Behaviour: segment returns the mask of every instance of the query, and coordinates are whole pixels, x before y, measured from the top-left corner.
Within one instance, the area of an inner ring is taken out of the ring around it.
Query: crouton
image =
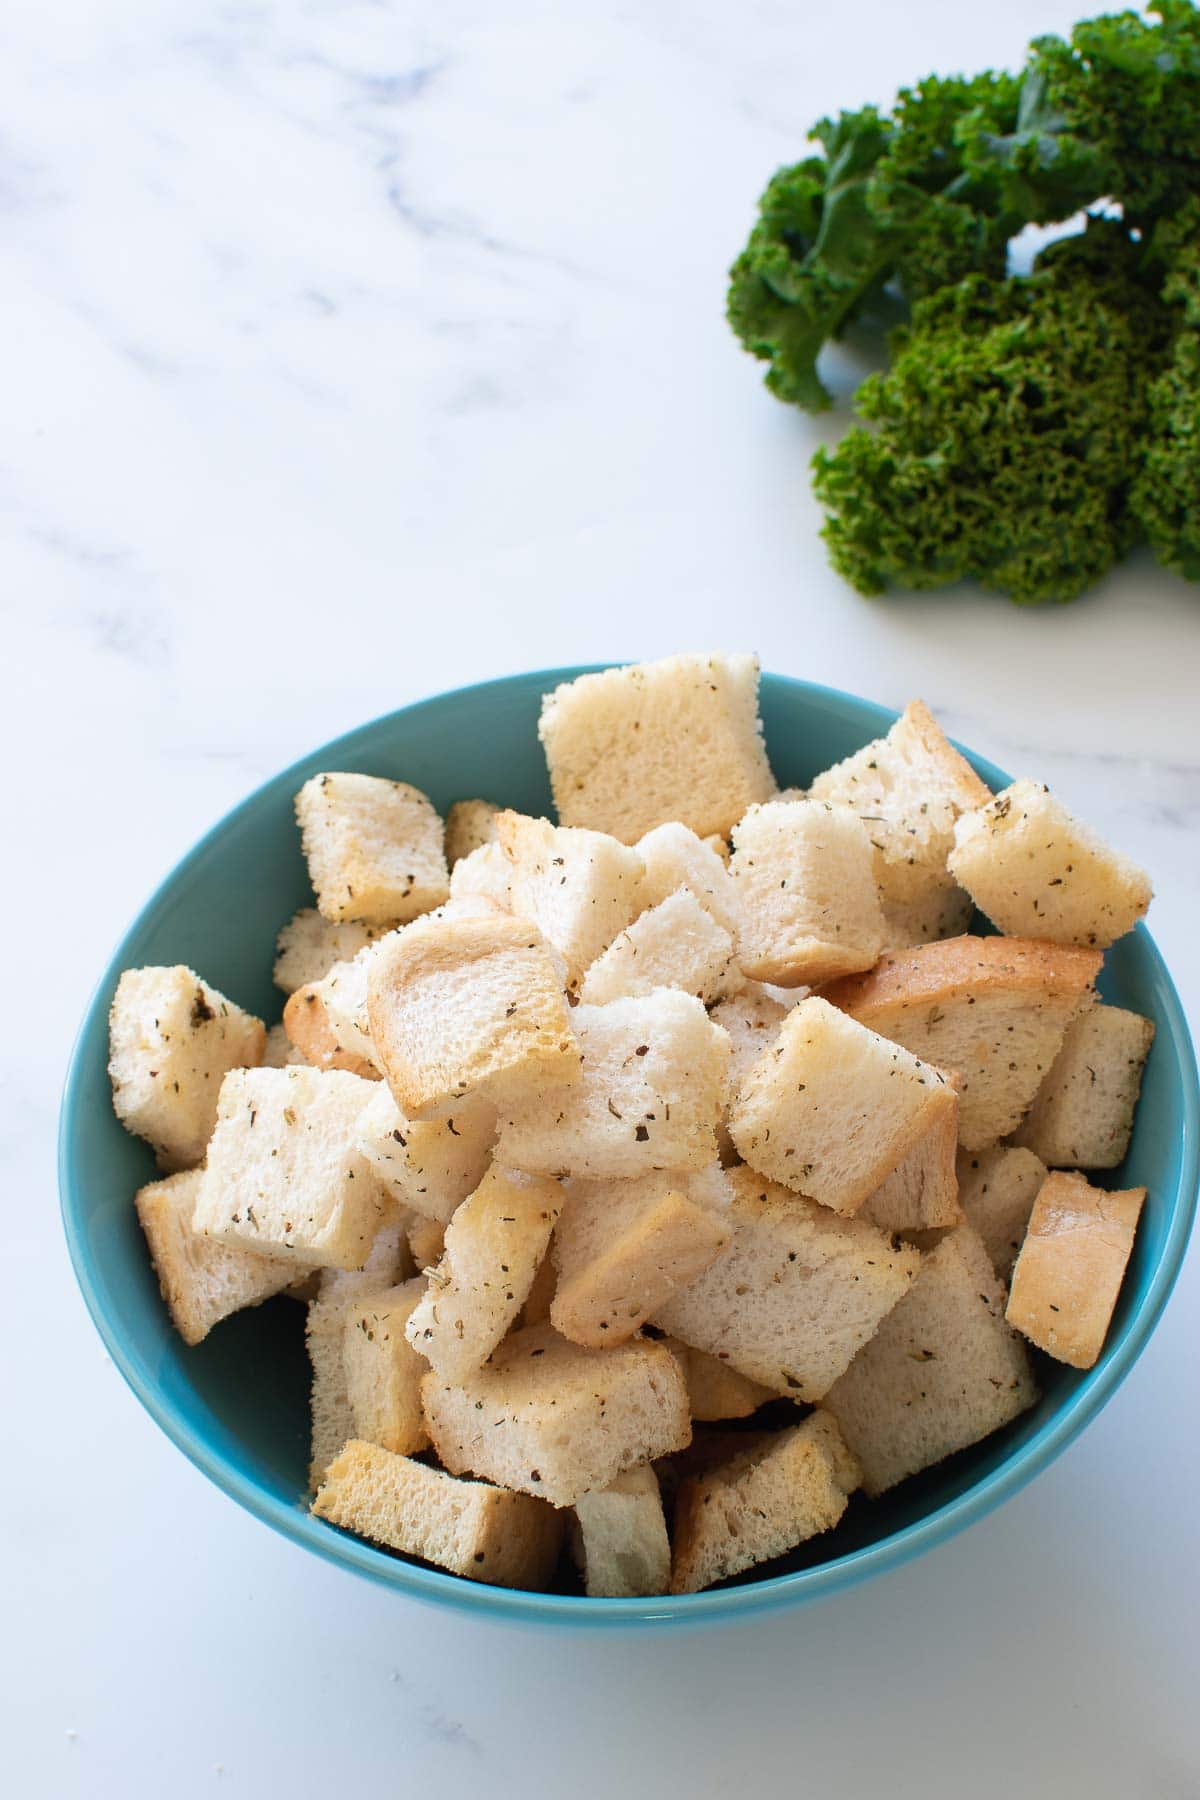
[[[291,1041],[283,1024],[279,1023],[267,1030],[260,1067],[281,1068],[294,1065],[303,1066],[307,1064],[307,1059]]]
[[[458,1206],[477,1189],[487,1170],[496,1134],[496,1107],[478,1093],[442,1103],[421,1119],[411,1121],[398,1109],[389,1089],[382,1083],[360,1116],[358,1146],[397,1203],[443,1224],[449,1221]]]
[[[731,849],[727,838],[720,833],[710,833],[701,837],[700,842],[715,853],[727,867],[731,854]]]
[[[558,1284],[550,1310],[551,1323],[566,1339],[600,1348],[625,1342],[662,1306],[714,1261],[730,1241],[727,1180],[718,1168],[695,1175],[652,1173],[631,1181],[570,1181],[553,1248]]]
[[[563,1532],[563,1518],[542,1501],[477,1482],[458,1480],[442,1471],[368,1443],[353,1440],[333,1462],[311,1508],[314,1515],[402,1553],[432,1563],[466,1579],[503,1587],[538,1590],[548,1586],[556,1565]]]
[[[443,1380],[454,1383],[465,1379],[485,1362],[507,1333],[525,1301],[544,1257],[563,1202],[559,1184],[491,1167],[476,1191],[461,1204],[446,1228],[443,1253],[407,1323],[408,1341]]]
[[[917,1280],[824,1398],[824,1405],[834,1416],[850,1450],[862,1468],[864,1490],[872,1497],[994,1432],[1034,1404],[1039,1395],[1024,1345],[1004,1319],[1004,1290],[977,1235],[966,1222],[950,1233],[924,1258]]]
[[[1059,1050],[1068,1024],[1092,1003],[1102,956],[1098,952],[1014,939],[967,936],[884,956],[873,972],[832,983],[825,991],[826,998],[853,1018],[927,1061],[956,1070],[960,1078],[959,1135],[965,1149],[984,1148],[1011,1132],[1023,1116]]]
[[[579,1050],[572,1033],[558,965],[535,927],[526,920],[496,917],[420,922],[380,943],[371,959],[368,976],[368,1016],[374,1053],[401,1110],[412,1115],[503,1078],[507,1089],[539,1089],[578,1078]]]
[[[917,1232],[956,1225],[961,1219],[956,1168],[958,1115],[957,1096],[953,1105],[940,1111],[928,1129],[863,1204],[858,1215],[886,1233]]]
[[[880,862],[904,868],[918,863],[944,871],[958,816],[988,803],[991,791],[948,740],[923,701],[911,701],[886,734],[817,776],[809,786],[809,797],[848,806],[869,824]]]
[[[126,970],[120,977],[109,1015],[110,1050],[109,1067],[115,1113],[127,1130],[151,1143],[161,1170],[173,1173],[201,1162],[216,1121],[218,1093],[229,1069],[257,1066],[265,1049],[266,1027],[183,965]]]
[[[942,937],[957,920],[961,931],[970,913],[956,897],[946,867],[957,817],[988,802],[991,792],[946,738],[923,702],[913,701],[885,735],[820,775],[810,784],[809,797],[845,805],[856,811],[868,828],[874,854],[874,865],[888,936],[895,942],[916,930],[930,937]]]
[[[407,1244],[416,1269],[426,1273],[438,1264],[444,1251],[445,1225],[439,1221],[414,1215],[407,1229]]]
[[[727,866],[731,852],[722,838],[720,851],[711,839],[702,839],[679,822],[668,822],[639,838],[636,848],[644,866],[641,894],[642,905],[648,908],[659,904],[682,887],[687,888],[725,931],[736,937],[739,920],[738,896]]]
[[[955,1109],[955,1095],[942,1072],[857,1022],[815,995],[792,1007],[773,1041],[747,1076],[730,1112],[729,1133],[742,1158],[756,1171],[849,1217],[939,1119]]]
[[[189,1346],[200,1343],[217,1322],[237,1311],[257,1304],[284,1289],[296,1279],[294,1260],[233,1249],[196,1234],[191,1225],[202,1172],[194,1168],[141,1187],[135,1197],[135,1210],[146,1239],[162,1295],[177,1330]]]
[[[321,980],[295,990],[285,1005],[283,1020],[285,1031],[310,1065],[320,1068],[338,1068],[376,1081],[380,1073],[371,1041],[367,1013],[369,966],[377,945],[368,944],[352,960],[334,963]]]
[[[365,947],[393,928],[393,922],[374,924],[351,920],[336,922],[325,919],[315,908],[302,908],[277,934],[273,980],[286,995],[321,980],[336,963],[349,962]]]
[[[565,961],[567,984],[574,987],[595,959],[636,916],[641,907],[642,862],[638,853],[602,832],[556,827],[546,821],[505,810],[496,817],[498,841],[508,862],[513,913],[532,920]]]
[[[305,858],[321,915],[329,920],[403,923],[443,903],[449,891],[442,822],[426,795],[408,784],[360,774],[338,772],[315,775],[298,792],[295,804]]]
[[[807,1401],[818,1401],[909,1288],[920,1264],[918,1251],[896,1245],[861,1220],[847,1219],[738,1167],[729,1171],[733,1241],[709,1268],[655,1315],[654,1323],[670,1335],[727,1363],[778,1394]]]
[[[1153,896],[1150,878],[1134,862],[1113,850],[1038,783],[1022,779],[958,821],[949,864],[952,874],[1001,932],[1062,944],[1104,949],[1129,931],[1145,913]]]
[[[393,1283],[383,1276],[372,1289],[359,1283],[321,1295],[306,1308],[305,1338],[311,1373],[310,1407],[311,1433],[309,1484],[314,1491],[320,1487],[328,1467],[355,1433],[344,1347],[345,1323],[351,1309],[375,1292],[385,1292]],[[349,1283],[356,1278],[349,1276],[343,1278]]]
[[[587,1492],[606,1488],[626,1470],[686,1445],[691,1438],[686,1388],[679,1365],[668,1350],[650,1340],[635,1340],[611,1350],[597,1351],[570,1344],[544,1324],[511,1334],[485,1367],[454,1388],[432,1370],[425,1378],[422,1391],[428,1429],[438,1458],[452,1474],[472,1472],[510,1488],[539,1495],[558,1507],[572,1506]]]
[[[512,912],[512,888],[510,864],[497,841],[481,845],[456,861],[450,873],[450,893],[452,901],[461,901],[471,897],[488,899],[503,912]]]
[[[873,854],[866,827],[849,808],[821,801],[772,802],[751,808],[734,829],[730,869],[742,911],[736,949],[741,967],[751,978],[789,987],[809,985],[873,966],[884,942],[884,924],[873,871]]]
[[[667,1336],[662,1339],[681,1364],[688,1390],[689,1408],[693,1422],[712,1422],[748,1417],[765,1404],[777,1398],[775,1391],[751,1379],[717,1356],[701,1351],[677,1338]]]
[[[961,935],[968,931],[974,911],[974,904],[969,895],[947,875],[943,880],[923,875],[914,893],[907,897],[881,892],[880,898],[884,924],[884,951],[896,951]]]
[[[964,1215],[981,1239],[998,1276],[1006,1282],[1026,1232],[1034,1201],[1048,1171],[1032,1150],[997,1146],[974,1152],[960,1151],[957,1160],[960,1204]]]
[[[579,989],[580,999],[592,1005],[625,997],[648,994],[661,987],[675,987],[710,1003],[741,981],[733,963],[733,939],[685,886],[645,912],[617,936],[589,968]]]
[[[469,799],[453,803],[445,817],[444,847],[447,864],[452,874],[455,864],[482,846],[496,843],[495,819],[500,807],[484,799]]]
[[[699,836],[727,832],[752,803],[769,798],[775,786],[767,760],[757,705],[758,661],[753,655],[679,655],[656,662],[607,669],[560,686],[544,699],[538,733],[545,749],[556,808],[563,824],[606,831],[629,845],[661,823],[681,821]]]
[[[348,1073],[291,1067],[283,1069],[232,1070],[220,1089],[217,1121],[197,1199],[194,1223],[196,1231],[233,1246],[292,1255],[298,1275],[305,1267],[357,1268],[363,1263],[388,1205],[386,1193],[357,1148],[357,1122],[374,1085]]]
[[[421,1409],[420,1384],[428,1365],[410,1346],[404,1328],[425,1292],[425,1280],[419,1276],[372,1296],[349,1301],[343,1322],[342,1351],[354,1437],[405,1455],[416,1454],[429,1444]]]
[[[727,1114],[750,1071],[774,1038],[778,1028],[789,1009],[771,996],[758,984],[749,984],[735,995],[725,998],[711,1009],[710,1019],[728,1033],[731,1049],[724,1098],[724,1110]],[[729,1163],[739,1160],[729,1135],[726,1119],[722,1119],[718,1127],[718,1149],[722,1162]]]
[[[670,1584],[671,1552],[657,1478],[649,1465],[623,1473],[607,1489],[581,1496],[574,1508],[573,1548],[588,1597],[623,1598],[667,1593]]]
[[[415,1272],[408,1245],[408,1231],[413,1215],[396,1208],[386,1214],[374,1237],[368,1254],[360,1268],[349,1270],[326,1267],[310,1272],[316,1285],[315,1299],[354,1299],[373,1296],[410,1278]]]
[[[1070,1023],[1060,1049],[1012,1142],[1032,1150],[1047,1166],[1083,1169],[1117,1168],[1126,1155],[1141,1087],[1142,1071],[1156,1031],[1152,1021],[1116,1007],[1097,1004]]]
[[[1080,1369],[1089,1369],[1099,1359],[1133,1245],[1137,1223],[1147,1193],[1145,1188],[1109,1192],[1092,1186],[1079,1173],[1050,1173],[1038,1193],[1013,1272],[1006,1317],[1027,1338],[1054,1359]]]
[[[498,1158],[507,1165],[535,1173],[621,1179],[660,1169],[699,1169],[716,1159],[716,1131],[729,1053],[726,1035],[710,1022],[701,1002],[676,990],[661,989],[648,996],[613,1001],[604,1006],[577,1005],[571,1018],[582,1059],[580,1077],[573,1085],[501,1102]]]
[[[802,1423],[772,1435],[754,1449],[683,1483],[676,1502],[671,1593],[693,1593],[778,1556],[838,1524],[861,1475],[832,1418],[819,1409]]]

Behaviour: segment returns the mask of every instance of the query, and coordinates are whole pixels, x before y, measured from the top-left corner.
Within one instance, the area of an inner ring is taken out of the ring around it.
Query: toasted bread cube
[[[428,1365],[411,1347],[406,1335],[406,1324],[425,1292],[425,1280],[419,1276],[374,1296],[349,1302],[343,1324],[342,1351],[354,1437],[405,1455],[415,1454],[428,1446],[420,1396],[420,1384]]]
[[[884,917],[886,949],[898,949],[959,934],[969,923],[972,904],[946,870],[956,818],[990,800],[990,791],[946,738],[923,702],[913,701],[884,737],[815,778],[809,796],[851,807],[867,826],[874,854],[874,870]]]
[[[568,985],[574,987],[594,960],[635,917],[641,907],[642,862],[639,854],[605,833],[553,826],[547,821],[505,810],[497,818],[497,838],[509,865],[512,912],[532,920],[565,961]]]
[[[868,824],[876,856],[876,870],[885,899],[913,892],[912,872],[919,868],[943,875],[958,816],[988,803],[991,791],[948,740],[923,702],[911,701],[886,735],[819,775],[810,786],[809,797],[850,807]],[[899,871],[900,887],[896,889],[888,877]]]
[[[1143,1068],[1156,1032],[1152,1021],[1116,1007],[1098,1004],[1085,1011],[1069,1025],[1058,1054],[1011,1142],[1032,1150],[1048,1166],[1081,1169],[1110,1169],[1119,1166],[1127,1151],[1140,1091]]]
[[[312,1272],[312,1279],[316,1284],[315,1298],[323,1300],[371,1297],[412,1277],[414,1268],[407,1241],[408,1229],[413,1216],[402,1209],[395,1208],[386,1214],[376,1232],[368,1255],[360,1268],[349,1270],[326,1267]]]
[[[401,1110],[412,1115],[480,1088],[503,1082],[506,1090],[533,1090],[578,1079],[580,1053],[572,1032],[558,965],[534,925],[498,914],[490,917],[421,921],[378,945],[368,967],[368,1016],[374,1053]]]
[[[1055,1172],[1048,1175],[1035,1200],[1028,1228],[1014,1267],[1006,1317],[1027,1338],[1054,1359],[1080,1369],[1092,1368],[1101,1353],[1133,1245],[1137,1222],[1146,1197],[1145,1187],[1111,1192],[1096,1188],[1076,1172]]]
[[[735,967],[733,939],[685,886],[643,913],[608,946],[586,972],[579,991],[581,999],[590,1004],[603,1004],[616,999],[650,993],[661,987],[676,987],[708,1003],[717,999],[741,979]]]
[[[711,1266],[656,1314],[653,1323],[676,1338],[725,1362],[778,1394],[807,1401],[818,1401],[909,1288],[921,1262],[917,1250],[893,1244],[872,1226],[840,1216],[737,1167],[729,1171],[733,1241]]]
[[[583,1060],[579,1080],[567,1087],[531,1094],[500,1105],[499,1160],[528,1172],[620,1179],[659,1169],[697,1169],[713,1162],[729,1047],[725,1034],[710,1022],[701,1002],[676,990],[661,989],[648,996],[613,1001],[604,1006],[578,1005],[571,1020]]]
[[[109,1015],[110,1051],[109,1064],[114,1110],[127,1130],[151,1143],[161,1170],[175,1172],[201,1162],[216,1121],[218,1096],[224,1075],[233,1068],[257,1066],[265,1048],[266,1027],[183,965],[126,970],[120,977]]]
[[[958,1122],[957,1095],[953,1106],[941,1110],[921,1138],[865,1201],[858,1215],[886,1233],[917,1232],[957,1225],[963,1216],[959,1201],[956,1165]]]
[[[1023,778],[957,822],[949,866],[953,875],[1002,933],[1064,944],[1104,949],[1129,931],[1145,913],[1153,896],[1150,879],[1140,867],[1110,847],[1049,793],[1044,785]]]
[[[219,1241],[248,1249],[291,1254],[298,1274],[306,1267],[358,1268],[364,1262],[386,1210],[388,1197],[357,1147],[358,1120],[374,1085],[348,1073],[291,1067],[230,1071],[221,1087],[217,1120],[196,1205],[194,1229]]]
[[[276,956],[273,972],[274,983],[286,994],[320,981],[336,963],[350,962],[362,949],[393,928],[391,922],[377,925],[356,921],[334,922],[326,919],[314,908],[302,908],[279,931],[276,941]]]
[[[442,1259],[431,1273],[407,1324],[408,1341],[446,1382],[460,1382],[478,1370],[509,1331],[528,1296],[562,1206],[562,1190],[556,1182],[491,1167],[476,1191],[461,1204],[446,1228]]]
[[[360,1117],[359,1147],[397,1204],[445,1224],[463,1201],[477,1189],[487,1170],[496,1134],[496,1107],[476,1093],[443,1103],[420,1120],[410,1121],[399,1109],[386,1085],[382,1083]]]
[[[309,1485],[315,1491],[323,1482],[328,1467],[356,1432],[344,1348],[345,1324],[352,1308],[378,1293],[387,1292],[395,1283],[395,1257],[377,1256],[373,1279],[365,1270],[332,1276],[330,1271],[321,1272],[322,1293],[306,1307],[305,1338],[311,1373],[311,1437]]]
[[[702,838],[677,821],[660,825],[640,838],[635,847],[645,866],[640,899],[647,909],[661,903],[681,887],[687,888],[725,931],[735,938],[739,926],[740,910],[737,892],[728,869],[730,850],[724,839]]]
[[[427,797],[409,784],[359,774],[339,772],[314,775],[297,793],[295,805],[304,851],[320,914],[332,921],[404,923],[442,903],[449,895],[449,876],[443,849],[443,823]]]
[[[740,901],[741,923],[737,941],[738,959],[748,977],[784,986],[810,985],[872,966],[882,950],[885,932],[873,870],[873,854],[866,827],[849,808],[821,801],[771,802],[751,808],[734,829],[730,870]]]
[[[769,798],[775,787],[766,756],[758,710],[758,659],[744,655],[678,655],[656,662],[607,669],[560,686],[544,698],[538,732],[545,749],[555,804],[562,823],[605,831],[629,844],[662,823],[681,821],[701,837],[727,831],[752,803]]]
[[[551,1324],[567,1339],[602,1349],[626,1341],[680,1290],[705,1270],[729,1243],[728,1182],[717,1167],[696,1175],[656,1173],[625,1181],[572,1181],[568,1186],[563,1214],[555,1236],[553,1254],[559,1279],[550,1311]]]
[[[485,799],[469,799],[453,803],[445,817],[444,846],[447,863],[452,873],[455,864],[482,846],[496,843],[495,819],[501,808]]]
[[[283,1023],[288,1035],[310,1065],[321,1068],[337,1068],[377,1081],[380,1071],[371,1040],[367,1012],[369,966],[377,945],[369,943],[350,960],[334,963],[321,980],[295,990],[285,1005]]]
[[[501,912],[512,912],[512,888],[510,864],[498,842],[490,842],[479,846],[455,862],[450,874],[450,893],[452,901],[462,901],[470,898],[490,900]]]
[[[701,843],[714,852],[726,866],[730,863],[731,849],[728,839],[720,833],[706,834],[700,838]]]
[[[573,1506],[586,1492],[606,1488],[626,1470],[686,1445],[691,1440],[686,1388],[678,1363],[662,1345],[640,1338],[611,1350],[597,1351],[570,1344],[544,1324],[511,1334],[483,1367],[459,1386],[450,1386],[432,1370],[425,1378],[422,1391],[428,1429],[438,1458],[451,1473],[473,1472],[508,1488],[540,1495],[558,1507]]]
[[[574,1549],[588,1597],[623,1598],[667,1593],[670,1581],[671,1553],[661,1496],[654,1470],[647,1465],[624,1473],[606,1490],[582,1495],[575,1505]]]
[[[745,1080],[730,1113],[729,1132],[743,1159],[760,1173],[847,1216],[853,1214],[927,1131],[956,1107],[954,1091],[941,1071],[852,1020],[818,996],[810,996],[791,1009],[773,1041]]]
[[[994,1432],[1037,1401],[1038,1391],[1023,1342],[1004,1320],[1004,1290],[977,1235],[965,1222],[947,1235],[923,1260],[917,1280],[825,1397],[824,1404],[837,1420],[847,1445],[863,1469],[863,1489],[872,1497]]]
[[[444,1249],[445,1226],[440,1221],[413,1215],[407,1230],[407,1243],[413,1262],[417,1269],[426,1274],[440,1262]]]
[[[775,1391],[753,1380],[716,1356],[699,1350],[674,1337],[663,1339],[681,1364],[688,1390],[689,1408],[693,1422],[712,1422],[748,1417],[765,1404],[777,1398]]]
[[[1094,1001],[1094,982],[1103,957],[1097,952],[1013,939],[966,936],[884,956],[872,972],[833,983],[825,990],[826,998],[853,1018],[929,1062],[956,1071],[960,1079],[959,1143],[971,1150],[989,1146],[1018,1125],[1059,1050],[1068,1024]]]
[[[294,1065],[305,1066],[308,1060],[291,1041],[283,1024],[279,1023],[267,1030],[260,1067],[281,1068]]]
[[[724,1098],[724,1109],[726,1116],[750,1071],[772,1041],[789,1008],[773,997],[759,984],[749,984],[736,994],[719,1002],[709,1013],[712,1021],[726,1031],[730,1039],[731,1049]],[[739,1160],[728,1131],[727,1118],[718,1125],[718,1145],[721,1161],[728,1163]]]
[[[235,1312],[257,1304],[288,1287],[297,1275],[294,1260],[233,1249],[196,1234],[191,1227],[202,1170],[186,1170],[141,1188],[135,1196],[135,1206],[164,1299],[175,1327],[188,1345],[199,1344],[217,1322]]]
[[[978,1152],[960,1151],[958,1157],[959,1200],[964,1216],[981,1238],[997,1275],[1006,1282],[1026,1232],[1033,1204],[1048,1171],[1038,1157],[1028,1149],[995,1146]]]
[[[898,870],[892,867],[891,892],[879,891],[884,924],[884,951],[896,951],[961,935],[968,930],[974,910],[972,898],[950,878],[922,871],[918,880],[910,884],[912,891],[906,893]]]
[[[913,701],[885,736],[816,778],[809,797],[851,807],[867,827],[874,856],[874,869],[884,921],[885,948],[897,949],[958,934],[967,927],[973,905],[945,869],[956,818],[963,812],[987,803],[990,791],[948,741],[924,704]]]
[[[418,1557],[469,1580],[512,1588],[538,1590],[548,1586],[556,1565],[563,1532],[563,1518],[544,1502],[478,1482],[464,1481],[370,1443],[353,1440],[333,1462],[311,1508],[314,1515],[409,1556]]]
[[[672,1593],[693,1593],[780,1555],[838,1524],[861,1475],[832,1418],[819,1409],[801,1424],[771,1435],[753,1449],[684,1482],[675,1504]]]

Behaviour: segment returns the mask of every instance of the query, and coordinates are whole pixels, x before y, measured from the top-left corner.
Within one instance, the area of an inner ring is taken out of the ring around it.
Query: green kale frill
[[[1129,498],[1139,467],[1147,415],[1147,376],[1162,353],[1165,330],[1161,312],[1137,272],[1137,249],[1117,225],[1095,224],[1084,237],[1058,245],[1029,277],[999,281],[972,276],[915,304],[911,325],[893,334],[891,367],[861,384],[856,409],[875,429],[854,428],[836,449],[814,457],[816,492],[829,514],[824,532],[834,566],[862,593],[879,594],[894,585],[929,590],[970,577],[1024,604],[1072,600],[1103,575],[1139,535]]]

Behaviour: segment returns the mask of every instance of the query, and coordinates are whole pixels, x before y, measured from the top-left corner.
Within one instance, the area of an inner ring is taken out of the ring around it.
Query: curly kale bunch
[[[734,331],[752,353],[770,363],[766,384],[779,398],[816,411],[832,404],[815,368],[820,348],[858,317],[886,284],[899,277],[913,294],[923,294],[975,270],[1002,273],[1008,237],[1026,221],[999,217],[994,181],[979,182],[965,171],[953,134],[960,120],[982,114],[998,132],[1016,127],[1018,84],[1016,78],[988,73],[973,80],[932,78],[900,94],[891,119],[883,119],[873,106],[820,121],[812,133],[824,152],[778,172],[765,191],[748,245],[732,268],[727,313]]]
[[[1188,579],[1200,580],[1200,197],[1193,197],[1173,222],[1160,228],[1150,243],[1149,266],[1165,268],[1163,297],[1173,314],[1174,335],[1165,365],[1148,388],[1149,419],[1141,466],[1132,494],[1133,511],[1155,556],[1165,566]]]
[[[1049,254],[1029,277],[997,281],[973,275],[915,304],[911,325],[894,335],[890,369],[862,383],[857,410],[877,428],[852,430],[834,452],[816,454],[816,492],[830,513],[824,531],[834,566],[863,593],[880,593],[893,584],[925,590],[970,577],[1023,603],[1073,599],[1098,579],[1138,536],[1130,505],[1147,417],[1146,380],[1166,336],[1156,303],[1136,278],[1135,251],[1120,227],[1099,224],[1089,232],[1086,254]]]
[[[855,405],[867,424],[815,459],[817,494],[830,512],[825,534],[835,566],[862,592],[935,587],[970,576],[1025,603],[1076,598],[1143,536],[1166,566],[1200,579],[1200,13],[1190,0],[1161,0],[1146,18],[1130,11],[1080,23],[1068,39],[1038,38],[1022,75],[932,78],[901,94],[888,117],[869,107],[821,122],[813,133],[823,152],[777,174],[767,188],[749,244],[732,268],[727,316],[746,348],[769,364],[765,383],[780,398],[815,412],[831,404],[817,368],[821,349],[853,322],[874,320],[883,293],[909,308],[910,324],[890,336],[891,368],[861,386]],[[1058,224],[1087,212],[1087,231],[1054,244],[1027,278],[1006,274],[1010,241],[1025,226]]]

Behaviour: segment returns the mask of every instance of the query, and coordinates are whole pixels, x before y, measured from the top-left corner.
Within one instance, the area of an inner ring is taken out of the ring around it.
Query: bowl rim
[[[126,1348],[96,1289],[86,1237],[79,1225],[82,1174],[72,1163],[70,1139],[85,1072],[84,1045],[127,959],[126,950],[181,878],[237,818],[256,807],[267,790],[309,763],[327,763],[352,742],[405,714],[513,686],[541,683],[543,692],[581,675],[618,665],[607,662],[516,672],[432,694],[361,723],[277,770],[221,816],[162,877],[120,938],[92,990],[72,1047],[60,1107],[57,1154],[60,1207],[70,1259],[88,1311],[115,1366],[156,1424],[202,1473],[247,1511],[291,1541],[330,1562],[426,1604],[449,1607],[500,1623],[565,1625],[577,1630],[649,1625],[677,1627],[743,1619],[826,1596],[901,1565],[955,1535],[1003,1503],[1051,1464],[1110,1399],[1145,1348],[1179,1275],[1196,1211],[1200,1171],[1200,1090],[1195,1053],[1182,1004],[1157,945],[1144,924],[1135,926],[1155,977],[1177,1059],[1184,1115],[1180,1178],[1163,1250],[1140,1302],[1098,1373],[1071,1393],[1056,1413],[998,1469],[912,1523],[878,1541],[811,1568],[700,1594],[629,1599],[602,1599],[511,1590],[473,1582],[402,1558],[313,1517],[302,1494],[291,1504],[279,1500],[227,1462],[157,1392]],[[873,713],[883,729],[898,716],[894,709],[839,688],[763,671],[802,701],[810,696]],[[959,745],[972,764],[1001,786],[1013,779],[991,761]]]

